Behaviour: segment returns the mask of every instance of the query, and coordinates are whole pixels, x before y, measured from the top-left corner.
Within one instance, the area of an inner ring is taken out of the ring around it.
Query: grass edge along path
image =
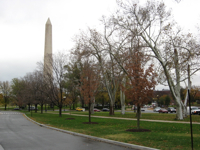
[[[52,127],[48,125],[41,124],[35,121],[30,118],[25,114],[23,114],[28,120],[42,127],[44,127],[54,130],[62,132],[73,135],[78,136],[84,137],[89,139],[97,141],[102,142],[108,143],[120,146],[126,148],[131,148],[139,150],[139,149],[144,150],[159,150],[157,149],[148,147],[132,144],[116,141],[103,138],[101,138],[93,136],[88,135],[75,132],[69,131],[70,130],[65,130],[54,127]]]
[[[129,129],[136,128],[136,121],[132,120],[118,120],[114,119],[96,118],[92,118],[92,122],[98,122],[98,124],[91,124],[93,125],[84,124],[82,123],[88,121],[88,116],[73,116],[76,119],[72,120],[65,120],[69,117],[72,117],[72,115],[63,115],[62,117],[58,117],[57,114],[42,114],[34,113],[32,118],[30,113],[27,113],[27,116],[36,121],[43,124],[47,124],[50,126],[62,129],[93,136],[112,140],[117,141],[149,147],[165,150],[186,150],[191,149],[190,136],[190,128],[189,124],[166,123],[158,122],[151,122],[141,121],[141,126],[142,128],[151,130],[151,132],[129,132],[125,130]],[[200,149],[200,125],[193,125],[194,141],[194,149]]]
[[[179,120],[175,121],[162,120],[158,120],[144,119],[140,119],[140,121],[156,122],[160,122],[171,123],[177,123],[190,124],[190,122],[182,121],[177,121]],[[138,120],[135,118],[123,118],[115,117],[101,116],[96,116],[92,115],[91,117],[101,118],[114,119],[129,120]],[[63,113],[64,115],[68,114],[66,115],[78,116],[82,116],[86,117],[89,115],[83,115],[75,114]],[[193,124],[199,124],[200,126],[200,122],[193,122]]]
[[[150,121],[171,121],[175,123],[175,122],[179,123],[183,122],[184,123],[190,123],[190,119],[189,116],[183,120],[176,120],[176,114],[154,113],[142,113],[141,120]],[[130,112],[126,112],[126,114],[122,115],[121,112],[115,112],[115,115],[110,116],[108,112],[96,112],[90,116],[93,117],[104,117],[113,118],[136,119],[136,113]],[[88,116],[88,112],[86,110],[85,112],[71,111],[72,112],[63,111],[62,114],[68,114],[70,113],[72,115],[84,115]],[[200,123],[200,116],[198,115],[192,115],[192,119],[193,123]],[[58,114],[58,111],[49,111],[46,113],[51,113]]]

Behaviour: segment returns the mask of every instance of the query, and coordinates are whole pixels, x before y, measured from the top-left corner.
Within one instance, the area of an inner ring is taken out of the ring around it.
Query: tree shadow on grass
[[[151,130],[145,129],[128,129],[125,131],[132,132],[151,132]]]
[[[76,118],[67,118],[64,120],[74,120]]]
[[[99,124],[96,122],[83,122],[83,124]]]

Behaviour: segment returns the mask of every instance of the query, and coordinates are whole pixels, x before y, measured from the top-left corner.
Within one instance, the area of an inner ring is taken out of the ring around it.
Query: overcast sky
[[[48,18],[51,20],[53,33],[53,53],[60,50],[64,50],[68,51],[73,45],[72,39],[76,33],[77,35],[80,29],[83,30],[90,26],[98,29],[102,15],[108,15],[114,12],[116,5],[115,0],[0,0],[0,71],[0,81],[10,81],[14,78],[18,78],[22,77],[29,72],[33,72],[36,68],[36,62],[43,61],[44,53],[44,44],[45,24]],[[180,4],[174,0],[164,0],[167,4],[168,7],[172,8],[173,14],[175,19],[185,30],[189,30],[191,32],[198,32],[195,28],[198,24],[200,20],[200,0],[181,0]],[[193,80],[200,85],[199,78],[199,74]],[[164,87],[159,86],[155,89],[160,89]]]

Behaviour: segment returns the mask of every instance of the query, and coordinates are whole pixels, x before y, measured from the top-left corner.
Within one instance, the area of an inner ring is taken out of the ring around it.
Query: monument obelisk
[[[48,19],[45,26],[45,39],[44,54],[44,74],[52,75],[52,25],[50,20],[48,17]]]

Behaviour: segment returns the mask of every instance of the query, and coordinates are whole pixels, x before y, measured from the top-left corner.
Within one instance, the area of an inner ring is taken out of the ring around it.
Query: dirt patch
[[[66,120],[74,120],[76,118],[66,118]]]
[[[83,124],[99,124],[96,122],[83,122]]]
[[[145,129],[128,129],[125,131],[132,132],[151,132],[151,130]]]

